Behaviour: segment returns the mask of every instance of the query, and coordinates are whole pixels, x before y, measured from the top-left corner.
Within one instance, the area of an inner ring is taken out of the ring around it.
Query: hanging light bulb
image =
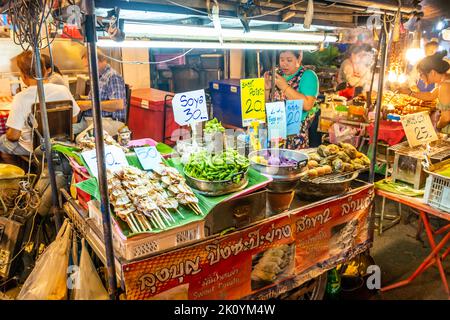
[[[397,80],[397,73],[396,75],[395,71],[391,70],[390,72],[389,70],[388,77],[388,81],[392,83],[396,82]]]
[[[399,82],[397,83],[404,84],[407,80],[407,79],[406,75],[402,73],[402,74],[399,75],[397,81]]]

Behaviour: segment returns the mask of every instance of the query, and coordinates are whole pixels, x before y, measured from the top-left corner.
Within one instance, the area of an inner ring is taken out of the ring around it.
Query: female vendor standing
[[[315,72],[302,66],[302,51],[295,51],[288,50],[280,52],[279,59],[279,66],[277,66],[275,76],[275,87],[273,97],[270,96],[271,88],[271,75],[267,71],[265,74],[265,89],[266,101],[303,100],[303,108],[301,128],[297,135],[287,136],[286,148],[291,149],[303,149],[309,147],[309,136],[308,132],[317,110],[315,104],[319,91],[319,85],[318,78]]]
[[[447,51],[442,52],[438,52],[421,60],[417,66],[420,78],[426,85],[435,84],[434,90],[430,92],[414,92],[411,90],[402,90],[401,92],[422,100],[429,101],[438,100],[437,109],[441,112],[436,126],[443,134],[450,134],[450,75],[447,73],[450,69],[450,64],[443,59],[446,57]]]

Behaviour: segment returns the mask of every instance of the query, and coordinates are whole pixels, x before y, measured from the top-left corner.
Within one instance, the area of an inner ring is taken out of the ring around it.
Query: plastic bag
[[[82,249],[79,269],[77,273],[77,287],[74,291],[73,300],[105,300],[109,299],[108,293],[105,289],[97,272],[92,262],[85,244],[85,238],[82,241]]]
[[[66,299],[67,293],[67,276],[68,262],[71,243],[71,238],[72,230],[71,226],[66,219],[58,233],[54,242],[50,244],[46,250],[38,260],[32,272],[25,282],[17,298],[19,300],[62,300]]]

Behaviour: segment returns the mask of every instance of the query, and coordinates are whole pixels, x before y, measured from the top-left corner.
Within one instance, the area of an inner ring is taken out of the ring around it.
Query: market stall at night
[[[428,297],[411,295],[406,286],[431,265],[437,265],[440,278],[434,282],[437,297],[450,296],[446,275],[450,216],[449,65],[446,57],[450,39],[450,8],[440,1],[241,1],[85,1],[2,1],[0,46],[7,62],[0,64],[0,121],[1,183],[5,185],[1,195],[0,232],[0,294],[22,300],[98,300],[255,300],[282,299],[286,300],[389,299],[402,290],[407,298],[419,299]],[[406,266],[401,274],[389,268],[386,241],[399,241],[407,219],[417,224],[416,239],[425,231],[429,244],[421,265],[411,276]]]

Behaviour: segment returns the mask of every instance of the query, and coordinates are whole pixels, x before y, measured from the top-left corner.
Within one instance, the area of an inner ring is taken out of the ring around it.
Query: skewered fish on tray
[[[114,172],[108,171],[108,184],[110,200],[118,217],[127,223],[133,233],[137,233],[159,229],[163,230],[169,228],[177,223],[173,216],[176,212],[181,218],[185,218],[178,209],[179,205],[187,206],[198,215],[203,215],[198,205],[198,200],[193,192],[186,184],[183,177],[179,174],[177,170],[171,167],[161,165],[160,167],[151,172],[146,172],[134,167],[126,167],[119,171]]]

